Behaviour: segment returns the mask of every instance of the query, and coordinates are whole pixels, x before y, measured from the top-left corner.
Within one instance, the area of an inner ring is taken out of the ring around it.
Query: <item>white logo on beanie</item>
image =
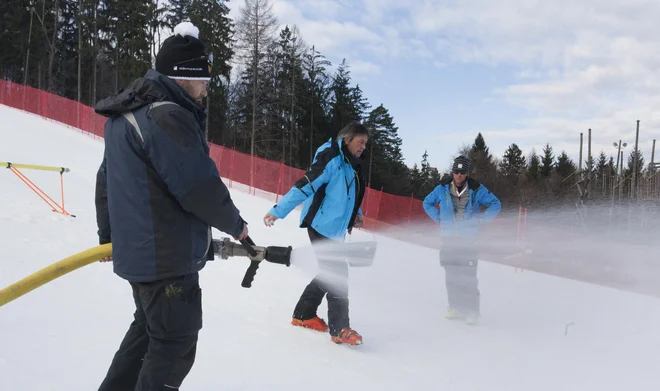
[[[463,167],[463,166],[460,162],[457,167],[460,169],[464,168]]]

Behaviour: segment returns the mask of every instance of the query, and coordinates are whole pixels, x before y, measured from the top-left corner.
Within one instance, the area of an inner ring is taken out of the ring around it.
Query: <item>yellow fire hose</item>
[[[72,271],[104,258],[112,255],[112,248],[110,243],[94,247],[70,256],[44,268],[3,289],[0,292],[0,307],[21,296],[53,280]]]

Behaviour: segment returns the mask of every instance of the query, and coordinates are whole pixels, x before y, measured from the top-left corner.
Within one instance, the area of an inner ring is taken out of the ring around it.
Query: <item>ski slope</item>
[[[436,251],[364,232],[356,232],[351,241],[378,240],[379,246],[373,267],[350,270],[351,325],[365,337],[363,346],[351,347],[332,344],[328,335],[289,326],[290,317],[297,298],[314,273],[314,259],[296,259],[303,267],[262,264],[250,289],[239,286],[249,261],[239,258],[210,262],[200,275],[203,294],[204,320],[195,364],[181,390],[408,390],[412,389],[482,391],[592,391],[660,389],[660,376],[656,373],[660,343],[660,300],[631,293],[527,271],[520,273],[506,266],[482,262],[479,271],[483,318],[477,327],[443,319],[446,302],[443,273]],[[46,284],[0,308],[0,388],[8,390],[96,390],[132,318],[133,302],[129,285],[114,274],[110,263],[94,263]],[[0,170],[0,287],[4,287],[64,257],[97,245],[94,200],[95,174],[103,152],[103,141],[37,116],[0,105],[0,161],[70,167],[71,172],[64,174],[65,206],[76,218],[56,214],[8,170]],[[267,229],[261,220],[274,200],[252,196],[234,186],[230,192],[249,225],[251,236],[258,245],[309,246],[305,230],[297,228],[298,211]],[[59,200],[59,173],[21,170],[56,200]],[[319,314],[327,319],[325,301]]]

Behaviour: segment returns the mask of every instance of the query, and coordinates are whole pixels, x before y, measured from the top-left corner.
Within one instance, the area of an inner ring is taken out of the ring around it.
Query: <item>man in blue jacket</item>
[[[469,176],[470,162],[468,158],[461,155],[456,158],[453,163],[451,176],[445,176],[440,183],[423,201],[423,207],[431,219],[440,224],[441,244],[440,261],[445,271],[449,307],[446,315],[447,319],[463,319],[469,324],[475,323],[480,315],[480,293],[478,289],[477,269],[478,263],[478,249],[476,241],[480,226],[491,222],[499,213],[501,206],[500,200],[484,186]],[[482,214],[481,207],[486,207]]]
[[[313,244],[322,243],[326,241],[343,241],[347,232],[351,233],[352,227],[362,227],[363,218],[360,208],[366,186],[360,162],[360,158],[368,140],[368,129],[354,120],[342,129],[335,140],[330,139],[317,150],[313,163],[307,172],[300,178],[283,198],[264,216],[264,223],[271,227],[275,220],[284,218],[301,203],[303,203],[300,219],[300,228],[307,228],[310,240]],[[348,267],[347,262],[324,257],[321,250],[317,255],[320,270],[318,275],[308,284],[294,310],[292,324],[325,332],[329,330],[332,342],[356,345],[362,344],[362,337],[350,327],[348,297]],[[317,310],[327,292],[328,306],[328,324],[317,315]]]
[[[116,95],[97,102],[96,112],[107,117],[104,135],[105,147],[104,156],[97,176],[96,201],[99,243],[112,243],[112,260],[115,273],[130,283],[135,304],[134,318],[120,346],[100,387],[100,391],[179,389],[194,362],[199,331],[202,327],[202,307],[198,273],[213,256],[211,226],[238,239],[247,237],[247,227],[221,179],[214,162],[210,157],[204,132],[206,115],[202,100],[206,95],[206,84],[210,77],[212,55],[206,53],[195,26],[187,22],[174,27],[174,35],[165,40],[156,57],[156,70],[150,70]]]

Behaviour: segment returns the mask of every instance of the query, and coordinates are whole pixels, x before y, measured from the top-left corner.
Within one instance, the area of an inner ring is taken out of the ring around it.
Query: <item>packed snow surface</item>
[[[239,286],[250,261],[240,258],[210,262],[200,275],[203,294],[204,322],[194,366],[181,390],[399,390],[532,391],[607,391],[660,389],[660,378],[656,372],[660,347],[660,300],[587,283],[512,268],[481,260],[479,272],[482,318],[476,327],[443,319],[447,298],[437,251],[363,231],[353,233],[351,242],[377,240],[378,248],[373,266],[350,269],[350,324],[365,337],[362,347],[335,345],[326,334],[290,326],[291,314],[298,297],[315,272],[316,262],[311,254],[306,232],[298,227],[298,210],[268,229],[261,220],[274,202],[273,198],[253,196],[233,182],[232,197],[249,224],[250,234],[258,245],[294,246],[294,266],[262,264],[250,289]],[[55,280],[0,308],[0,387],[7,390],[96,390],[132,318],[133,302],[129,285],[113,273],[110,263],[93,263]],[[95,176],[103,151],[103,140],[31,114],[0,105],[0,161],[67,167],[72,170],[64,174],[65,208],[77,218],[56,214],[9,170],[0,170],[0,287],[7,286],[67,256],[97,245],[94,199]],[[20,170],[56,200],[60,199],[60,173]],[[326,303],[322,303],[319,314],[326,318]],[[214,237],[227,236],[215,230]]]

